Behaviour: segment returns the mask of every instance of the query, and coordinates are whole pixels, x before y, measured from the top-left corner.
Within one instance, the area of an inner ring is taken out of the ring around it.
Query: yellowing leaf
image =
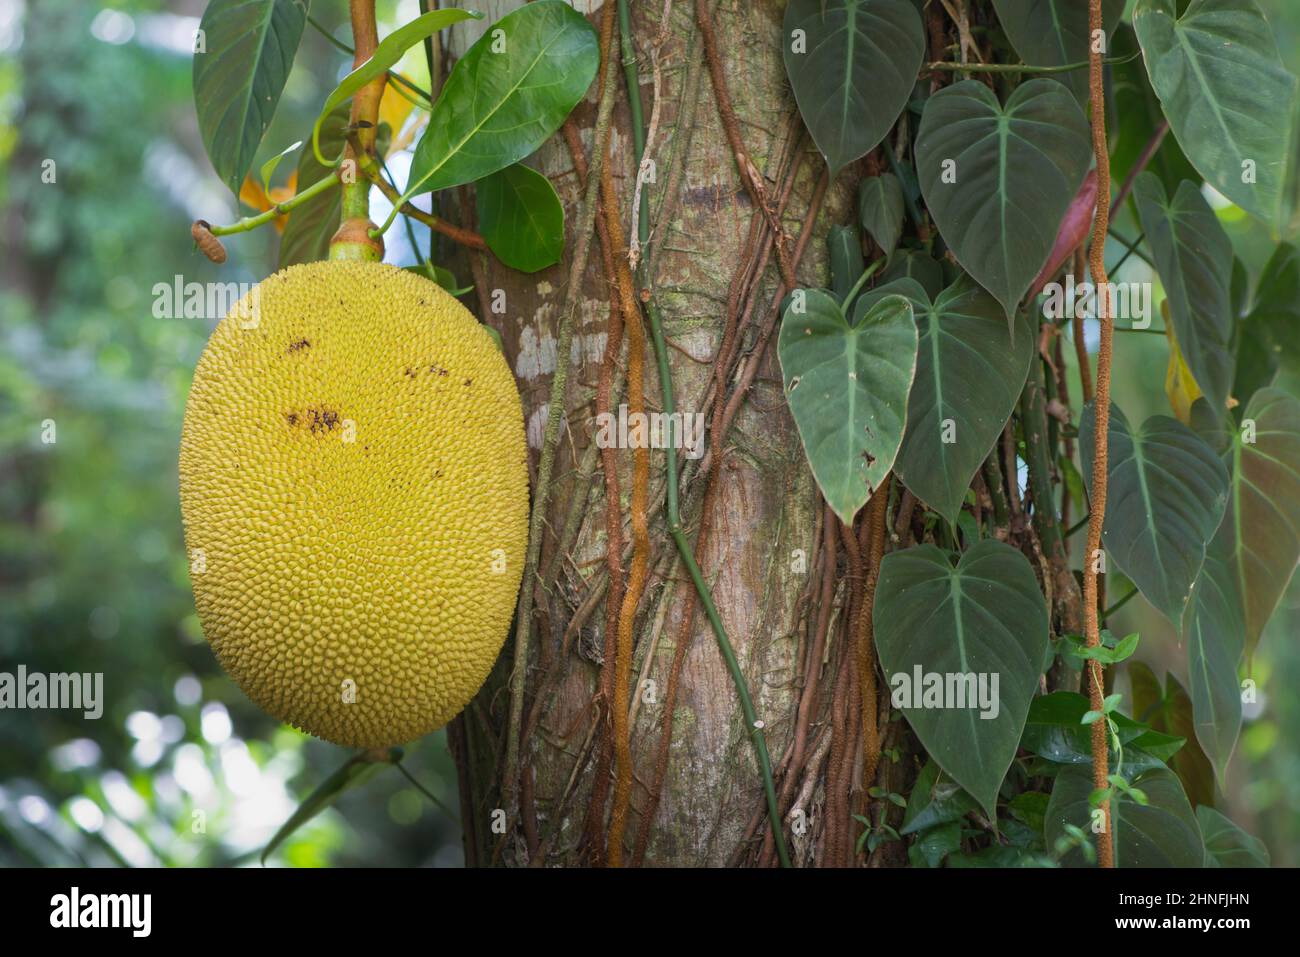
[[[1168,300],[1160,305],[1169,344],[1169,361],[1165,385],[1165,390],[1177,419],[1186,425],[1190,423],[1191,408],[1194,402],[1203,395],[1186,362],[1179,347],[1170,318]]]

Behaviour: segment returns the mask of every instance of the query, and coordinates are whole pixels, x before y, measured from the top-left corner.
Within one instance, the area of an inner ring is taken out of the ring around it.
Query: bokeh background
[[[176,461],[182,411],[193,367],[216,318],[156,318],[154,285],[162,282],[258,281],[276,268],[278,235],[269,228],[232,238],[229,263],[219,270],[192,249],[188,227],[196,217],[225,223],[244,213],[208,165],[193,114],[190,51],[204,0],[0,0],[0,662],[0,671],[103,672],[104,715],[94,722],[70,711],[0,711],[0,865],[254,865],[269,838],[306,796],[348,758],[347,752],[278,725],[252,706],[221,672],[202,637],[190,594],[177,500]],[[386,768],[294,834],[268,860],[269,865],[460,865],[454,772],[441,732],[407,748],[403,764],[427,796],[394,768]],[[1300,865],[1300,590],[1294,582],[1253,663],[1261,701],[1250,709],[1219,807],[1268,845],[1275,865]],[[258,163],[307,134],[325,95],[348,69],[347,58],[309,26]],[[1131,420],[1164,411],[1165,349],[1161,337],[1135,334],[1120,336],[1115,396]],[[1167,625],[1135,599],[1111,622],[1117,633],[1142,632],[1142,656],[1160,673],[1184,667]],[[1256,277],[1272,246],[1263,229],[1229,206],[1220,212],[1242,259]],[[1262,0],[1290,69],[1300,74],[1300,5],[1293,0]],[[413,263],[412,239],[427,251],[427,230],[389,232],[389,260]],[[344,0],[316,0],[311,11],[323,27],[346,39]],[[381,32],[418,14],[416,0],[380,0]],[[1114,280],[1152,278],[1136,256]],[[422,57],[414,56],[401,69],[423,86]]]

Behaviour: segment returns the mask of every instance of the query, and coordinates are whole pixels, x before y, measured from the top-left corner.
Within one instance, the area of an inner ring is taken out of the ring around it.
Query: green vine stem
[[[650,291],[645,260],[638,270],[638,283],[642,288],[641,297],[648,317],[660,380],[662,410],[669,428],[665,446],[667,527],[698,594],[737,692],[749,735],[753,744],[761,773],[770,824],[777,853],[783,868],[791,865],[782,829],[770,758],[762,723],[758,718],[743,672],[681,522],[674,427],[675,401],[672,375],[659,311]],[[644,158],[646,135],[643,107],[632,44],[630,10],[627,0],[618,0],[621,49],[631,115],[632,131],[638,176]],[[640,214],[638,218],[638,239],[643,249],[649,240],[648,194],[642,190]]]
[[[243,218],[227,226],[211,225],[207,229],[215,236],[231,235],[250,231],[271,222],[279,216],[285,214],[310,199],[340,185],[339,180],[334,176],[326,176],[292,196],[257,215]]]
[[[942,71],[984,73],[1010,73],[1057,74],[1089,68],[1089,60],[1068,64],[1053,66],[1034,66],[1023,64],[998,64],[939,62],[932,62],[922,66],[922,73],[933,71]],[[1103,61],[1106,65],[1120,65],[1133,61],[1140,55],[1140,51],[1123,57],[1108,58]]]

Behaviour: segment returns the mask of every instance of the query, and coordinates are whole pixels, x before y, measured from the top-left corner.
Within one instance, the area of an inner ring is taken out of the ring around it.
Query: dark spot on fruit
[[[444,377],[448,375],[448,370],[439,366],[436,364],[430,364],[429,369],[430,373],[434,373]]]
[[[409,378],[414,378],[416,374],[411,367],[405,367],[404,374]]]
[[[298,421],[298,416],[296,412],[286,412],[286,418],[290,427],[296,426]]]
[[[291,354],[306,348],[310,348],[311,343],[305,338],[290,343],[288,347],[287,352]]]
[[[467,378],[464,382],[464,385],[467,387],[472,385],[472,379]]]
[[[342,417],[337,411],[323,407],[309,407],[300,411],[290,411],[285,413],[288,425],[292,428],[304,425],[313,435],[331,431],[336,427],[341,425]]]

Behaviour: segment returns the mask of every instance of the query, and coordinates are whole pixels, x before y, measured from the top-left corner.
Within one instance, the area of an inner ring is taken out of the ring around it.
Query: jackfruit
[[[528,523],[527,453],[519,394],[510,370],[488,332],[446,291],[416,274],[378,263],[334,261],[291,266],[254,287],[216,327],[198,363],[185,412],[180,451],[180,502],[198,616],[217,659],[244,692],[265,711],[313,735],[348,747],[381,748],[415,739],[442,726],[460,711],[483,683],[504,643],[522,574]]]

